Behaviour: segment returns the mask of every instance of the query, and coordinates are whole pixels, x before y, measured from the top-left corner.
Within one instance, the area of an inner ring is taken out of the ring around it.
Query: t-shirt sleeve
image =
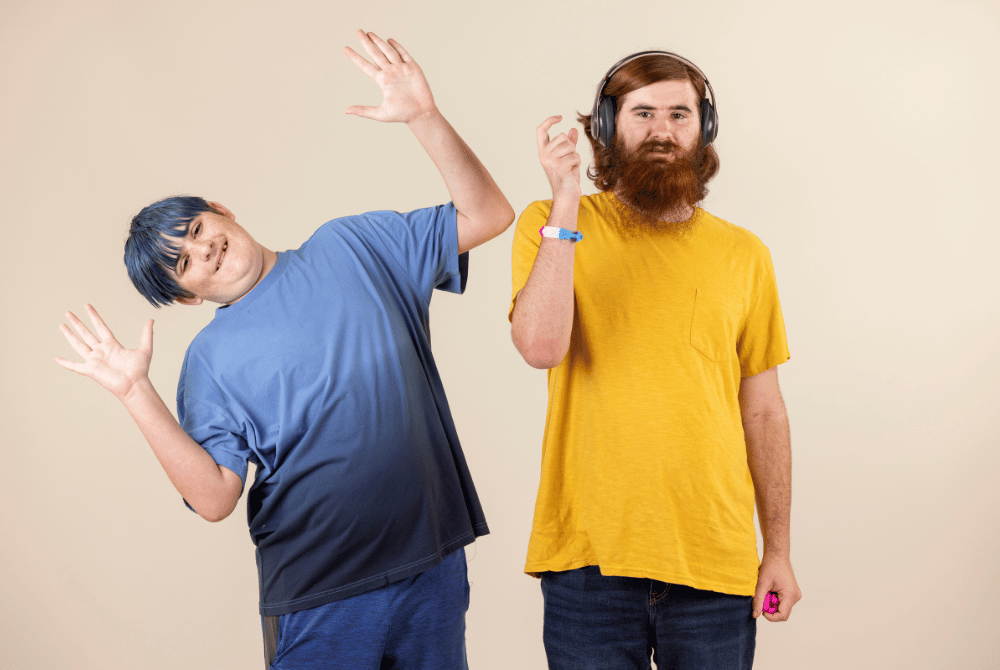
[[[202,361],[193,364],[190,347],[183,363],[177,394],[178,419],[183,430],[196,442],[209,453],[215,462],[239,475],[245,486],[249,462],[253,457],[253,453],[235,424],[231,412],[226,409],[225,398],[209,371],[209,366]]]
[[[435,288],[456,293],[464,292],[468,274],[468,252],[458,255],[457,212],[452,202],[442,205],[401,213],[390,211],[369,212],[365,215],[374,230],[378,232],[380,242],[421,288]]]
[[[546,225],[551,209],[552,201],[536,201],[529,205],[521,215],[515,229],[512,252],[512,288],[511,301],[508,314],[508,320],[512,318],[517,295],[526,283],[531,271],[540,245],[541,237],[538,232],[541,227]]]
[[[740,363],[742,377],[750,377],[787,361],[790,357],[783,318],[779,300],[775,276],[769,251],[761,244],[758,259],[754,265],[753,284],[746,318],[737,343],[737,351]]]

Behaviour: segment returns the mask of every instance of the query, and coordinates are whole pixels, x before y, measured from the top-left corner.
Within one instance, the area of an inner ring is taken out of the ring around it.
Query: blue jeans
[[[469,583],[464,549],[460,548],[444,558],[441,564],[415,576],[343,600],[277,617],[262,617],[265,639],[265,666],[271,670],[443,670],[468,670],[465,643],[465,616],[469,606]]]
[[[601,575],[597,565],[574,570],[543,573],[541,586],[544,599],[543,639],[550,670],[650,670],[650,653],[658,667],[674,670],[748,670],[752,667],[755,645],[756,622],[752,617],[752,597],[734,596],[648,579]]]

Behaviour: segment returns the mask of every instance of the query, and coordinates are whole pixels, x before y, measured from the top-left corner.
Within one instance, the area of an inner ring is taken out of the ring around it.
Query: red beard
[[[620,209],[622,227],[629,233],[681,231],[689,227],[689,209],[702,200],[706,192],[705,184],[699,175],[701,165],[705,158],[705,149],[699,145],[686,153],[673,142],[647,141],[629,153],[616,137],[612,165],[618,175],[614,191],[623,205]],[[682,215],[688,220],[675,221]],[[672,154],[672,160],[663,154]]]

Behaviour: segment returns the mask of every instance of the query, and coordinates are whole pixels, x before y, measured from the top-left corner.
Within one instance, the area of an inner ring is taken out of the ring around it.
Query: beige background
[[[998,233],[1000,10],[993,0],[954,2],[850,0],[810,9],[794,0],[749,3],[547,2],[335,2],[0,0],[0,218],[3,234],[3,383],[0,387],[0,668],[257,668],[261,658],[255,567],[242,504],[228,520],[212,526],[186,511],[123,408],[96,384],[54,366],[52,356],[74,354],[57,330],[63,311],[92,301],[126,345],[135,346],[144,319],[157,317],[152,380],[171,405],[184,347],[211,315],[211,307],[152,309],[127,283],[120,252],[127,221],[142,205],[169,194],[196,193],[226,204],[267,247],[290,249],[330,217],[378,208],[411,209],[447,199],[438,175],[407,130],[344,115],[347,105],[379,103],[379,91],[340,52],[358,26],[399,39],[425,69],[440,107],[488,166],[517,211],[549,193],[535,151],[535,126],[547,116],[589,110],[595,85],[614,60],[643,48],[669,48],[692,58],[708,73],[720,101],[722,168],[705,208],[758,234],[773,253],[793,358],[779,371],[794,430],[793,560],[805,597],[788,623],[758,626],[758,668],[1000,668],[1000,536],[996,479],[1000,475]],[[521,574],[537,483],[545,379],[522,362],[508,339],[510,232],[474,254],[466,296],[438,295],[433,306],[435,350],[492,532],[469,549],[473,601],[468,620],[468,652],[472,668],[542,668],[541,599],[537,582]]]

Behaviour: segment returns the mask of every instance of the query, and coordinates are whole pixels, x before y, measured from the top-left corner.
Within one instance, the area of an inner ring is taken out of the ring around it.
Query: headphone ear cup
[[[718,133],[718,121],[716,111],[713,105],[708,98],[703,98],[700,105],[701,133],[701,141],[703,146],[707,146],[713,142]]]
[[[596,138],[603,147],[611,147],[615,133],[615,102],[613,98],[609,97],[605,97],[600,100],[598,107],[598,117],[597,134]]]

